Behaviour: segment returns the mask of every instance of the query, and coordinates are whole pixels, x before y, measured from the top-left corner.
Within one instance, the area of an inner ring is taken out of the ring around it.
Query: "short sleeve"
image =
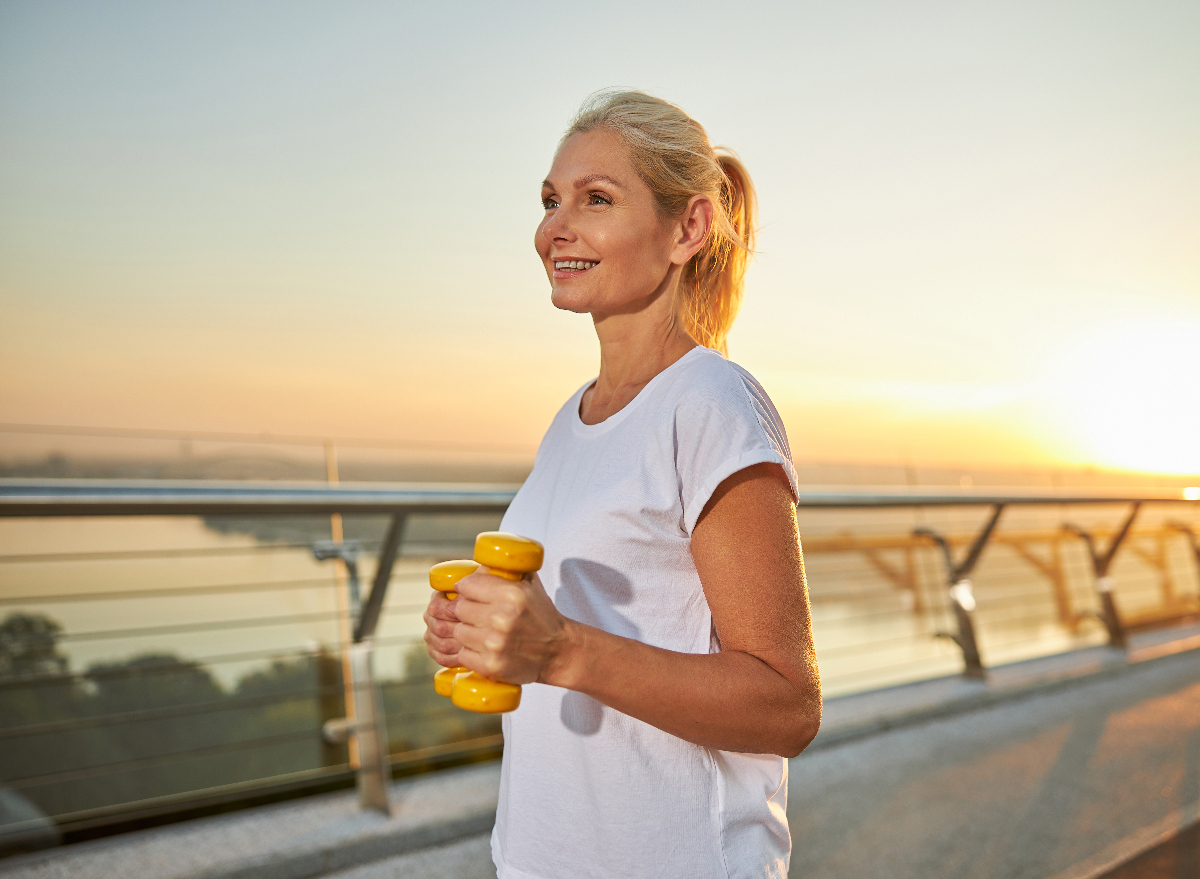
[[[675,418],[676,466],[686,534],[691,534],[707,502],[723,481],[736,472],[759,463],[778,463],[786,474],[794,501],[799,497],[797,478],[782,420],[764,390],[747,374],[730,364],[725,364],[729,371],[716,386],[696,389],[680,399]]]

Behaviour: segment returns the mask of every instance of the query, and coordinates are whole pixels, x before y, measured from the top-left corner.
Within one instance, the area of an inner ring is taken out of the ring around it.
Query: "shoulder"
[[[690,360],[676,378],[677,392],[673,407],[673,424],[676,470],[680,479],[689,533],[705,503],[720,483],[732,474],[755,464],[773,463],[781,466],[794,498],[799,496],[798,483],[783,421],[764,389],[749,372],[715,352],[707,351],[689,355]]]
[[[712,349],[697,347],[691,351],[678,364],[679,369],[674,384],[680,397],[724,396],[736,399],[747,397],[754,399],[769,399],[761,384],[745,369]]]
[[[681,371],[676,410],[679,415],[698,414],[713,410],[734,421],[745,421],[769,435],[769,441],[790,457],[790,452],[782,419],[766,391],[750,372],[711,349],[699,349]]]

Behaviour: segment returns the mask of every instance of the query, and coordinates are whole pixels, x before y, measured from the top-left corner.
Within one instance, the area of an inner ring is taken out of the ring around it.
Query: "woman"
[[[786,820],[787,758],[802,752],[820,727],[820,690],[795,513],[796,479],[781,420],[757,381],[719,354],[737,310],[753,234],[754,197],[749,177],[735,156],[714,152],[703,128],[674,105],[638,92],[608,92],[588,101],[564,136],[541,192],[545,213],[534,237],[558,308],[591,315],[602,348],[599,376],[566,401],[540,446],[533,471],[508,510],[500,527],[543,542],[547,556],[540,575],[517,583],[481,572],[462,580],[455,602],[435,593],[425,616],[429,654],[443,666],[463,665],[491,678],[527,685],[519,709],[504,718],[505,751],[493,854],[501,879],[784,877],[791,849]]]

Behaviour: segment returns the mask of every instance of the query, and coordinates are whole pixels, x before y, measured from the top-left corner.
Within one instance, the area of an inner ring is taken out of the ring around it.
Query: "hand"
[[[482,566],[479,571],[461,580],[458,585],[459,596],[453,603],[453,615],[460,621],[452,628],[450,640],[439,642],[442,647],[459,646],[452,659],[488,678],[516,684],[547,681],[548,674],[565,649],[570,621],[560,614],[547,595],[536,572],[527,579],[515,581],[492,575]]]
[[[424,614],[426,629],[424,638],[429,656],[444,667],[455,667],[461,665],[457,657],[462,645],[454,637],[454,630],[459,621],[455,613],[455,606],[458,599],[451,601],[447,599],[444,593],[435,591]]]

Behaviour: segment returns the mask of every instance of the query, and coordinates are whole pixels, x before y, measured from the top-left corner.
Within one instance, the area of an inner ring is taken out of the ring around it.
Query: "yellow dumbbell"
[[[435,590],[444,592],[451,601],[458,595],[453,589],[461,579],[476,571],[481,564],[494,575],[515,581],[540,568],[544,557],[543,546],[536,541],[504,532],[483,532],[476,537],[474,561],[458,560],[441,563],[430,569],[430,584]],[[449,695],[456,706],[479,713],[501,713],[514,710],[520,704],[521,686],[491,680],[460,666],[440,669],[435,675],[435,689],[441,696]]]

